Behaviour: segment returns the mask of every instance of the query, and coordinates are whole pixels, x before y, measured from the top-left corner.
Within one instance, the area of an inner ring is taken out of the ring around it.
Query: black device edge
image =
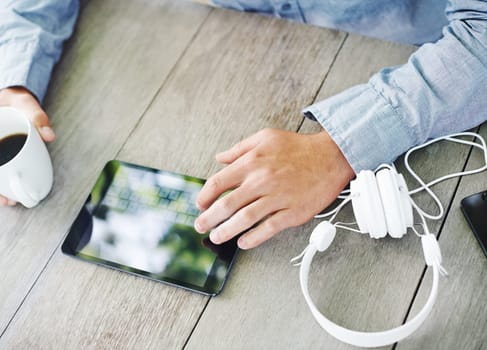
[[[95,183],[89,188],[91,188],[87,198],[77,212],[78,213],[63,238],[63,243],[61,246],[62,253],[79,261],[95,264],[97,266],[105,267],[122,273],[127,273],[133,276],[144,278],[156,282],[173,287],[180,288],[184,290],[212,297],[216,296],[221,293],[225,286],[238,254],[240,250],[237,246],[228,266],[228,269],[225,277],[219,289],[212,293],[208,292],[204,289],[207,283],[202,287],[188,283],[179,281],[179,283],[171,282],[169,277],[164,280],[158,279],[149,276],[146,271],[131,268],[142,273],[138,273],[124,269],[118,266],[118,264],[106,260],[100,259],[100,261],[93,260],[94,256],[89,259],[85,258],[77,254],[73,253],[71,248],[67,246],[67,238],[71,231],[71,229],[83,208],[89,200],[93,188],[98,180],[99,175],[95,180]],[[117,162],[122,163],[128,166],[146,170],[160,171],[160,169],[156,169],[151,167],[135,164],[120,160],[113,159],[106,162],[101,171],[107,167],[111,163],[116,161]],[[236,241],[246,230],[232,239]],[[95,210],[100,203],[97,203],[97,206],[92,210]]]
[[[478,196],[482,197],[487,196],[487,191],[481,191],[481,192],[470,195],[466,197],[461,200],[460,207],[465,218],[469,226],[481,248],[486,257],[487,257],[487,246],[484,242],[482,238],[476,228],[476,227],[471,220],[470,214],[468,212],[467,206],[468,206],[467,202],[472,198]],[[486,215],[487,217],[487,212]]]

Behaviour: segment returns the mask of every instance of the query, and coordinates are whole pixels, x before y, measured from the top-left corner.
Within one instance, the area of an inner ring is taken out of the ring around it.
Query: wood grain
[[[55,183],[52,193],[40,206],[32,210],[18,208],[0,210],[0,251],[1,282],[0,287],[0,333],[1,335],[20,306],[19,316],[10,326],[0,341],[0,347],[21,348],[50,348],[59,342],[59,333],[54,332],[66,309],[50,309],[49,306],[61,305],[64,300],[77,301],[85,291],[77,286],[75,273],[57,265],[78,266],[58,257],[53,260],[53,271],[65,271],[53,280],[43,280],[31,297],[24,300],[56,249],[86,197],[105,162],[114,157],[171,70],[209,13],[209,8],[184,2],[164,1],[126,1],[122,7],[118,1],[92,1],[83,5],[77,30],[53,78],[46,102],[47,111],[51,117],[58,139],[49,147],[55,170]],[[80,332],[72,318],[64,325],[67,339],[70,331]],[[52,303],[41,302],[49,299]],[[83,322],[89,322],[88,316]]]
[[[298,24],[278,19],[226,10],[215,10],[202,28],[186,54],[179,62],[175,70],[128,141],[120,155],[122,159],[165,168],[205,178],[217,170],[214,155],[261,129],[267,127],[296,130],[302,120],[301,107],[313,99],[344,37],[343,33]],[[141,140],[145,140],[144,149],[140,147]]]
[[[269,126],[296,129],[301,121],[298,106],[312,99],[319,87],[344,36],[339,33],[246,14],[220,10],[212,13],[173,71],[143,118],[132,133],[120,153],[121,159],[204,177],[214,170],[213,155],[216,149],[226,147],[262,127]],[[208,300],[202,296],[65,258],[58,249],[3,338],[6,347],[19,348],[27,347],[46,348],[53,344],[60,348],[159,348],[169,349],[182,347]],[[99,131],[106,139],[115,138],[109,150],[122,146],[113,133],[106,135],[110,125],[104,124]],[[106,113],[127,115],[126,106],[108,106]],[[122,139],[136,124],[115,125]],[[90,168],[89,177],[93,182],[103,163],[96,161],[99,166]],[[124,98],[134,102],[128,91],[123,91],[114,102]],[[152,73],[148,80],[162,81],[165,75]],[[105,77],[107,85],[116,78],[117,67],[112,76]],[[94,146],[85,153],[85,160],[98,148]],[[318,73],[311,77],[307,71],[309,65]],[[321,48],[317,45],[320,40],[329,44]],[[71,216],[62,220],[66,225],[72,221]],[[78,138],[82,132],[78,130],[71,135]],[[160,22],[175,13],[167,12]],[[120,21],[127,22],[126,15],[120,15]],[[50,322],[56,322],[55,330],[50,328]],[[104,157],[114,154],[103,150]],[[294,110],[296,119],[289,117]]]
[[[371,76],[382,68],[404,64],[416,48],[412,46],[408,46],[395,43],[372,39],[358,35],[350,34],[347,38],[339,55],[332,69],[326,78],[316,98],[315,102],[320,101],[339,93],[357,84],[366,83]],[[317,132],[322,129],[318,124],[305,118],[305,121],[299,132],[308,133]]]
[[[300,290],[298,278],[299,270],[289,265],[289,259],[298,254],[306,246],[309,235],[318,220],[298,228],[287,230],[261,247],[241,255],[224,295],[210,301],[188,344],[187,349],[211,348],[222,349],[258,348],[275,349],[292,348],[307,349],[316,348],[355,349],[334,339],[320,328],[309,311]],[[413,233],[399,241],[390,238],[376,241],[350,232],[340,232],[330,250],[317,256],[313,265],[310,278],[310,291],[319,309],[337,323],[359,330],[378,331],[400,325],[406,314],[422,272],[424,262],[419,241]],[[355,84],[365,81],[372,73],[385,66],[399,64],[406,61],[413,48],[350,35],[338,55],[335,62],[324,83],[318,99],[324,98]],[[425,170],[420,174],[430,178],[440,173],[460,169],[464,163],[456,161],[467,158],[468,149],[433,147],[414,158],[414,165]],[[455,185],[450,182],[435,189],[444,203],[449,203]],[[306,122],[300,132],[316,132],[321,128]],[[343,221],[354,221],[349,207],[341,216]],[[419,203],[428,211],[433,207],[425,198],[418,198]],[[435,159],[435,169],[424,165]],[[438,230],[441,223],[436,223],[431,229]]]
[[[290,265],[288,260],[302,251],[317,220],[284,232],[257,249],[240,254],[222,295],[210,298],[64,257],[58,247],[106,161],[115,158],[206,178],[218,169],[213,155],[265,126],[309,133],[322,130],[315,122],[302,121],[301,108],[364,81],[381,67],[404,63],[414,48],[265,17],[167,0],[137,0],[121,2],[109,1],[84,1],[79,26],[53,78],[46,104],[59,138],[50,148],[57,176],[53,193],[36,210],[10,209],[0,210],[0,273],[0,349],[109,349],[290,349],[354,349],[335,340],[316,324],[303,299],[298,280],[298,270]],[[424,262],[418,238],[411,233],[402,240],[386,239],[377,241],[352,233],[340,232],[331,249],[315,258],[310,277],[310,292],[319,309],[337,323],[360,330],[382,330],[402,323],[413,300],[411,315],[415,314],[429,291],[429,274],[423,279]],[[460,180],[451,180],[434,187],[444,205],[454,202],[439,239],[451,278],[442,281],[437,306],[420,331],[398,345],[399,349],[481,349],[485,347],[486,312],[481,293],[486,289],[486,261],[458,211],[459,198],[486,188],[485,174],[462,179],[457,195],[455,189]],[[413,165],[426,180],[464,167],[469,148],[444,144],[433,146],[413,157]],[[436,210],[427,196],[418,194],[417,201],[427,212]],[[349,207],[339,217],[345,221],[353,220]],[[432,231],[439,232],[443,221],[431,224]],[[479,161],[478,155],[473,155],[470,166]]]
[[[422,264],[421,249],[418,242],[404,246],[401,240],[401,254],[393,250],[390,256],[369,265],[362,256],[349,262],[352,273],[348,273],[349,282],[341,286],[344,290],[353,288],[363,271],[362,265],[373,271],[370,277],[375,283],[358,284],[370,294],[363,296],[369,306],[359,312],[360,317],[355,320],[351,319],[357,313],[352,310],[349,318],[344,323],[356,328],[366,323],[373,324],[386,314],[396,313],[402,316],[407,308],[409,298],[414,297],[414,290],[418,283],[422,283],[422,287],[429,291],[430,281],[421,281]],[[412,48],[378,41],[374,42],[357,36],[349,36],[317,99],[325,98],[338,92],[336,85],[341,89],[349,87],[356,83],[367,81],[368,77],[383,66],[399,64],[406,59],[408,54],[412,52]],[[439,176],[462,168],[469,148],[443,142],[429,147],[411,158],[413,167],[423,179],[430,180]],[[428,330],[434,328],[438,331],[433,334],[422,332],[410,339],[403,340],[398,348],[419,349],[434,348],[433,344],[438,343],[438,349],[463,348],[458,341],[455,347],[450,343],[453,337],[445,337],[442,331],[441,320],[430,318]],[[440,196],[442,202],[446,207],[450,203],[459,179],[453,179],[436,186],[433,190]],[[413,196],[420,206],[430,212],[437,212],[430,198],[423,193]],[[471,334],[474,343],[483,340],[478,335],[485,326],[485,321],[472,327],[471,331],[464,334]],[[351,72],[346,68],[351,62],[346,62],[344,66],[340,66],[341,55],[358,58],[353,63],[360,69]],[[301,132],[317,132],[322,128],[314,122],[306,121]],[[396,281],[391,281],[389,286],[382,284],[374,286],[383,273],[390,276],[396,275]],[[379,266],[383,264],[394,266],[409,266],[410,271],[393,267],[388,271],[381,271]],[[361,303],[346,294],[340,294],[343,303]],[[383,328],[401,324],[399,317],[396,321],[384,322]],[[400,172],[406,174],[401,157],[396,163]],[[443,223],[443,220],[432,225],[434,231],[438,232]],[[410,176],[406,176],[408,183],[411,187],[417,186]],[[472,278],[471,285],[480,285],[476,278]],[[363,41],[367,41],[367,49],[361,49]],[[416,314],[419,309],[413,309],[412,315]],[[444,304],[444,312],[450,309]],[[399,256],[407,254],[402,260]],[[318,290],[325,288],[324,283]],[[340,313],[339,306],[336,314]],[[452,334],[457,332],[452,329]],[[377,295],[377,298],[370,298]],[[451,293],[454,289],[446,293]]]
[[[448,278],[441,278],[437,300],[432,312],[423,325],[411,338],[397,346],[397,350],[410,349],[451,349],[478,350],[487,348],[487,304],[485,300],[485,292],[487,288],[487,260],[477,241],[464,218],[460,208],[460,203],[462,198],[487,189],[487,174],[482,173],[462,178],[440,236],[439,242],[441,247],[444,265],[449,273]],[[428,271],[421,285],[418,295],[414,301],[413,307],[409,318],[413,317],[423,306],[429,294],[431,286],[431,271]],[[477,168],[486,163],[480,151],[474,150],[470,156],[467,169]],[[487,123],[481,127],[481,135],[487,139]]]

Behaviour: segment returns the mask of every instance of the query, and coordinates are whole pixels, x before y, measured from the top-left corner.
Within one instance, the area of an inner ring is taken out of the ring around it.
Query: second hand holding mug
[[[53,170],[51,161],[46,146],[32,123],[24,114],[17,110],[9,107],[0,107],[0,194],[6,197],[16,201],[28,208],[34,207],[49,194],[53,184]]]

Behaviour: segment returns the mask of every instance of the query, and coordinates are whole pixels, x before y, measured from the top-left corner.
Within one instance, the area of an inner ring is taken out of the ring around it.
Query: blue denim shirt
[[[378,38],[409,44],[420,44],[436,40],[441,37],[441,30],[448,22],[445,14],[446,0],[344,0],[340,1],[334,0],[212,0],[213,5],[251,12],[257,12],[319,26],[357,33]]]
[[[40,101],[44,97],[53,66],[60,58],[63,43],[72,33],[76,19],[79,5],[77,0],[0,0],[0,89],[11,86],[26,86]]]
[[[374,169],[379,163],[390,162],[413,146],[433,137],[471,128],[487,120],[487,0],[451,0],[446,3],[442,0],[213,0],[214,5],[268,14],[299,21],[407,43],[423,44],[404,65],[383,69],[366,82],[304,109],[305,115],[318,120],[336,142],[356,172],[365,169]],[[28,87],[41,101],[44,96],[52,69],[60,55],[63,41],[70,36],[78,11],[76,0],[4,0],[0,6],[0,88],[17,85]]]

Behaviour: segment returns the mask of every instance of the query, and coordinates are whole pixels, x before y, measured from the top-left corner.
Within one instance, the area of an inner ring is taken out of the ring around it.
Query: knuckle
[[[38,110],[38,111],[34,113],[33,118],[39,122],[45,124],[49,122],[49,120],[47,114],[42,110]]]
[[[276,172],[272,167],[268,166],[264,166],[261,170],[261,172],[260,176],[266,179],[267,181],[275,179],[277,173]]]
[[[263,136],[267,133],[269,132],[269,128],[264,128],[260,130],[256,133],[258,134],[256,135]]]
[[[49,118],[45,112],[41,110],[38,110],[31,114],[29,118],[36,127],[50,126]]]
[[[262,128],[262,133],[265,135],[271,135],[275,133],[275,130],[271,128],[264,128],[263,130]]]
[[[264,188],[270,189],[274,189],[279,183],[280,182],[275,171],[268,167],[262,167],[257,173],[256,171],[253,181],[258,187],[264,186]]]
[[[243,163],[243,168],[248,171],[253,170],[258,167],[258,155],[254,152],[252,152],[246,157],[244,162]]]
[[[245,210],[242,210],[239,216],[242,222],[248,224],[246,225],[254,223],[256,220],[256,213],[249,209]]]
[[[232,154],[235,155],[240,154],[242,150],[244,147],[243,142],[241,141],[239,142],[234,146],[232,150]]]
[[[274,188],[273,184],[273,180],[266,177],[262,175],[263,174],[259,171],[260,172],[256,172],[250,176],[246,182],[246,183],[253,192],[260,193],[260,194],[272,192],[273,188]]]
[[[257,174],[251,178],[249,182],[251,185],[252,190],[260,194],[268,194],[272,189],[267,180],[263,177]]]
[[[211,190],[218,190],[221,186],[221,180],[216,176],[212,176],[209,180],[208,178],[207,184]]]
[[[229,215],[233,213],[233,201],[232,201],[230,196],[227,195],[219,200],[218,203],[219,210],[223,212],[224,214]]]
[[[280,133],[281,135],[281,130],[269,128],[265,128],[267,129],[264,129],[264,135],[266,139],[274,141],[277,139],[279,139]]]
[[[271,218],[266,221],[265,225],[265,229],[264,234],[266,237],[270,237],[282,230],[282,223],[281,225],[280,221],[276,220],[271,217]]]

